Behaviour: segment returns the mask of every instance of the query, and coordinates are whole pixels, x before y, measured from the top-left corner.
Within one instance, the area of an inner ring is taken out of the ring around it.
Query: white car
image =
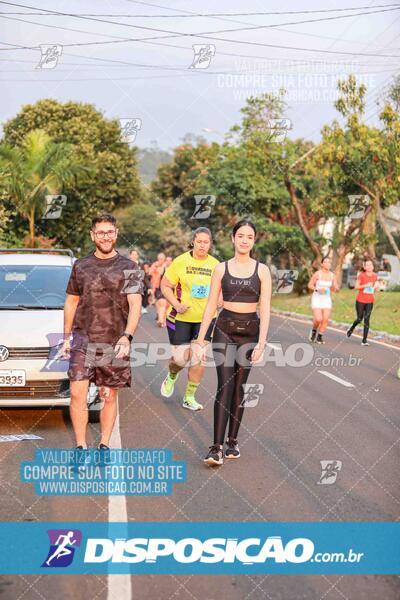
[[[21,407],[68,406],[70,402],[69,381],[67,375],[68,361],[61,359],[58,355],[63,336],[63,309],[67,285],[74,259],[72,250],[10,249],[0,249],[0,407]],[[97,387],[91,384],[88,395],[89,416],[92,423],[98,420],[100,403]]]

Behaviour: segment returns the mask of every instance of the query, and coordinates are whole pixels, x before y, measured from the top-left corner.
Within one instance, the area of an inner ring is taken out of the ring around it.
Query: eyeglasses
[[[106,236],[110,238],[114,238],[116,235],[116,230],[110,230],[108,231],[103,231],[93,232],[95,237],[98,239],[104,239]]]

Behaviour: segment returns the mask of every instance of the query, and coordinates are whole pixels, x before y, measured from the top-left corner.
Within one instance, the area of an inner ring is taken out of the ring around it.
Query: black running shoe
[[[311,342],[315,342],[316,337],[317,333],[317,331],[316,329],[312,329],[309,335],[309,341]]]
[[[353,331],[352,329],[351,329],[352,328],[348,329],[346,333],[347,337],[351,338],[349,337],[352,335]]]
[[[100,459],[99,462],[99,466],[103,466],[110,463],[110,448],[106,445],[102,443],[101,442],[98,446],[99,455]]]
[[[217,444],[215,444],[209,447],[209,451],[206,457],[204,458],[204,462],[205,462],[211,466],[218,465],[222,465],[224,461],[224,456],[223,447]]]
[[[90,454],[88,450],[88,448],[84,448],[81,444],[75,447],[75,449],[72,464],[75,466],[83,465],[87,465],[90,464],[91,460]]]
[[[317,344],[325,344],[325,341],[323,339],[322,334],[318,334],[316,341]]]
[[[228,459],[236,459],[240,457],[240,452],[238,444],[236,439],[230,438],[228,438],[226,442],[227,447],[225,451],[225,457]]]

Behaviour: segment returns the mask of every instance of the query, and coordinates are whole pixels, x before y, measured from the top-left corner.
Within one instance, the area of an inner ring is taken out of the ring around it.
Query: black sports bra
[[[259,261],[256,262],[256,266],[254,272],[250,277],[244,278],[236,277],[230,274],[228,268],[228,262],[225,260],[225,271],[221,283],[223,299],[225,301],[253,303],[259,301],[261,290],[261,281],[258,272]]]

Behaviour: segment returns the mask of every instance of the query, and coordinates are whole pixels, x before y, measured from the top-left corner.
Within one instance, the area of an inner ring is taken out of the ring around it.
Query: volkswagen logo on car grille
[[[10,353],[7,347],[0,345],[0,361],[4,361],[8,359]]]

